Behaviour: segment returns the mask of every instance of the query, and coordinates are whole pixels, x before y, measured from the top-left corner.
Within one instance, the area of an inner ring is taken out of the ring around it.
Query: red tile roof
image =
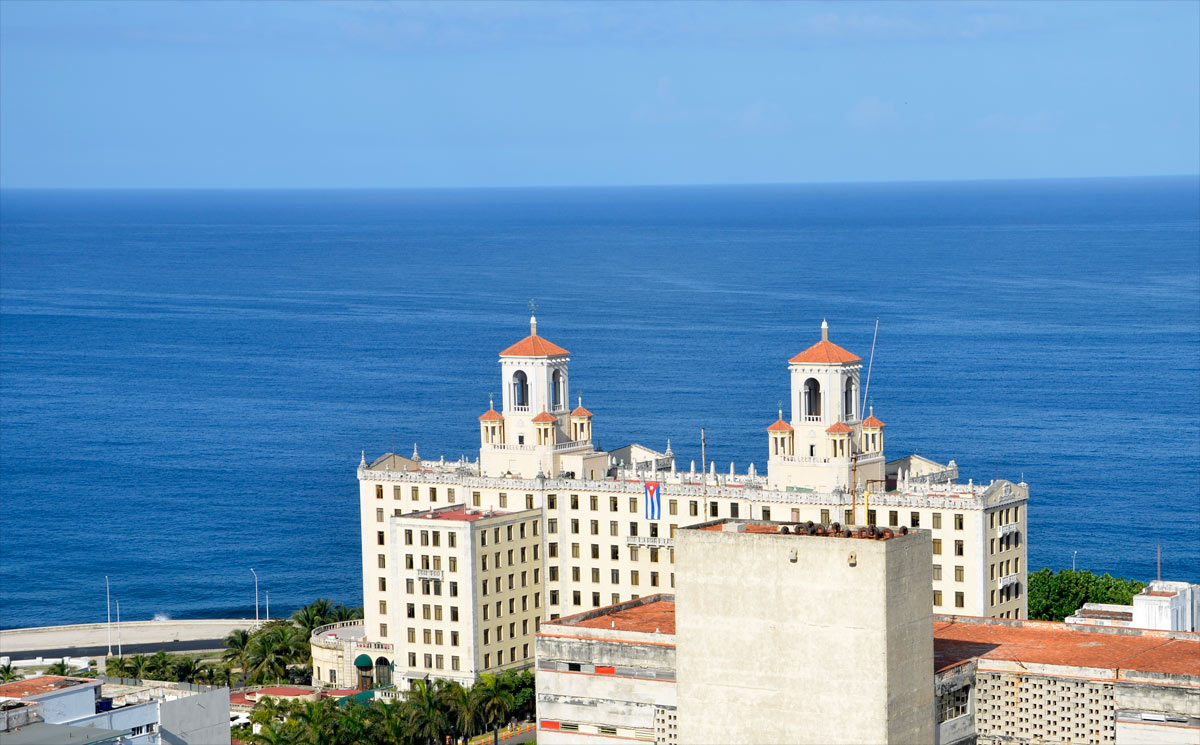
[[[569,351],[535,334],[529,336],[500,352],[500,356],[527,357],[544,357],[569,355]]]
[[[482,415],[478,417],[479,421],[494,421],[503,420],[503,416],[492,408],[488,408],[490,409]]]
[[[535,423],[556,423],[558,418],[545,411],[543,411],[531,420]]]
[[[633,632],[675,634],[675,604],[673,600],[658,600],[630,608],[613,611],[573,623],[568,622],[570,626],[603,629],[614,629]]]
[[[269,687],[250,692],[246,695],[254,697],[256,700],[260,700],[264,697],[296,697],[314,695],[317,690],[310,688],[284,687]]]
[[[570,416],[575,417],[590,417],[594,415],[588,410],[580,405],[570,412]]]
[[[1200,639],[1173,639],[1157,632],[1121,633],[1077,630],[1063,623],[1027,621],[988,622],[992,619],[964,622],[934,620],[935,670],[941,671],[976,657],[982,667],[989,660],[1186,675],[1196,675],[1200,668]]]
[[[886,426],[884,423],[873,415],[871,415],[861,423],[864,427],[873,428],[882,428]]]
[[[69,677],[49,675],[44,675],[36,677],[12,682],[0,685],[0,697],[17,698],[23,698],[59,690],[65,690],[77,685],[87,683],[96,683],[95,679]]]
[[[793,431],[794,428],[788,423],[781,418],[767,428],[768,432],[777,431],[782,432],[789,431]]]
[[[789,360],[790,363],[829,364],[837,364],[861,361],[860,357],[826,340],[822,340]]]
[[[838,422],[826,429],[826,432],[832,434],[843,434],[852,433],[854,430],[842,422]]]

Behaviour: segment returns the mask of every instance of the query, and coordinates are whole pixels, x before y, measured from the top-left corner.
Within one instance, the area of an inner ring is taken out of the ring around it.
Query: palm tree
[[[435,680],[431,682],[415,680],[411,689],[404,692],[403,712],[409,724],[408,734],[417,741],[437,745],[443,741],[445,733],[450,729],[450,719],[443,705],[443,681]]]
[[[373,717],[374,728],[377,732],[376,741],[380,743],[408,743],[410,727],[402,701],[395,700],[387,702],[376,700],[371,705],[369,712]]]
[[[250,714],[250,719],[252,723],[263,725],[273,722],[280,717],[281,711],[280,702],[277,698],[270,696],[265,696],[258,700]]]
[[[143,679],[148,675],[149,667],[149,659],[144,655],[139,654],[133,656],[126,661],[125,670],[127,677],[138,679]]]
[[[449,682],[442,688],[442,705],[447,711],[450,723],[450,729],[456,740],[460,738],[465,742],[478,732],[480,725],[476,699],[471,694],[470,690],[455,682]]]
[[[471,689],[471,694],[476,700],[476,704],[482,721],[493,730],[493,745],[498,745],[498,734],[501,724],[505,722],[513,708],[514,702],[512,693],[493,675],[484,673]]]
[[[109,677],[124,677],[126,673],[127,661],[122,657],[109,656],[106,660],[106,675]]]
[[[269,624],[254,634],[247,652],[247,668],[253,680],[258,682],[286,680],[288,665],[298,661],[303,662],[308,652],[307,640],[301,636],[301,631],[287,622]]]
[[[62,660],[50,666],[47,670],[47,674],[59,676],[71,676],[73,671],[66,661]]]
[[[322,701],[304,703],[294,717],[304,733],[304,738],[313,745],[324,745],[333,741],[339,728],[337,714],[329,705],[332,700],[326,699]]]
[[[147,673],[157,680],[164,680],[169,678],[173,667],[171,657],[163,650],[158,650],[149,660]]]
[[[327,599],[318,598],[317,600],[296,610],[292,615],[292,619],[295,624],[305,631],[305,636],[310,637],[315,629],[332,622],[329,617],[334,604]]]
[[[18,680],[22,678],[21,674],[15,670],[11,664],[7,663],[0,666],[0,683],[8,683]]]
[[[173,669],[176,681],[190,683],[194,682],[203,670],[207,670],[210,668],[201,668],[198,658],[183,657],[175,662]]]
[[[249,631],[242,629],[237,629],[230,632],[224,639],[226,650],[222,658],[229,662],[236,662],[238,667],[245,673],[247,651],[250,645],[252,636]]]

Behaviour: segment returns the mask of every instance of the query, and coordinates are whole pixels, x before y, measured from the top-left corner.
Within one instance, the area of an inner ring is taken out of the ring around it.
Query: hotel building
[[[888,462],[884,455],[884,423],[871,410],[862,418],[859,380],[862,359],[830,341],[828,325],[822,323],[820,340],[788,360],[791,412],[766,427],[767,472],[717,474],[715,467],[678,471],[668,451],[624,463],[593,446],[594,414],[577,401],[572,409],[567,350],[538,335],[536,319],[531,319],[530,335],[499,353],[503,396],[479,416],[480,454],[477,462],[409,459],[390,454],[358,464],[365,620],[358,626],[318,629],[313,638],[315,677],[323,684],[404,682],[427,675],[462,678],[533,663],[532,638],[539,622],[674,589],[676,530],[693,524],[725,518],[916,528],[930,532],[932,552],[931,612],[1025,618],[1027,484],[1000,480],[986,484],[956,483],[958,468],[913,455]],[[483,546],[460,526],[455,550],[470,543],[476,559],[460,553],[453,572],[447,545],[407,545],[407,532],[420,525],[482,524],[499,519],[537,524],[522,536]],[[505,595],[498,609],[491,594],[498,571],[504,583],[523,572],[532,584]],[[440,595],[423,595],[427,583],[433,593],[433,571],[441,571]],[[443,608],[443,618],[423,618],[425,605]],[[461,601],[453,605],[446,594],[456,581]],[[457,607],[459,622],[449,621],[449,607]],[[507,563],[525,549],[526,562]],[[410,605],[422,609],[417,617],[406,616]],[[528,610],[518,610],[521,597],[528,597]],[[448,642],[457,632],[458,648]]]

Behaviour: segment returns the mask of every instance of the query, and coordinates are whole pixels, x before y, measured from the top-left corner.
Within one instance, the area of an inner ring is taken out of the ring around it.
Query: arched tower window
[[[529,389],[527,375],[522,371],[519,370],[513,374],[512,385],[512,399],[515,407],[529,407]]]
[[[854,382],[853,378],[846,378],[844,393],[843,414],[845,419],[850,420],[855,418],[855,405],[856,395]]]
[[[821,401],[820,384],[816,379],[810,378],[804,384],[803,388],[804,412],[806,416],[821,417]]]
[[[554,370],[552,377],[552,408],[555,410],[562,408],[562,403],[564,399],[563,390],[563,376],[561,370]]]

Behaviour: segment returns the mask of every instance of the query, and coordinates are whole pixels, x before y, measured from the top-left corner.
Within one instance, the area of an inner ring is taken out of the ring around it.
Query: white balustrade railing
[[[579,440],[577,441],[570,441],[556,444],[554,447],[554,451],[559,451],[577,449],[591,446],[591,440]]]
[[[1000,582],[1000,588],[1002,589],[1017,584],[1020,579],[1021,574],[1012,574],[1001,577]]]

